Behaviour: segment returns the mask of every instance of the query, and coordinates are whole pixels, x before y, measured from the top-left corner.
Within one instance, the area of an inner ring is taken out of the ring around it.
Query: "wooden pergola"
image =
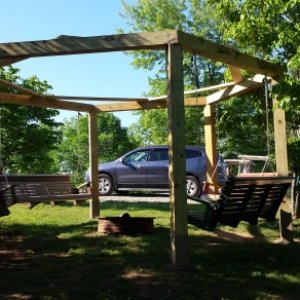
[[[281,67],[239,52],[232,48],[222,45],[176,30],[158,32],[147,32],[87,37],[61,36],[49,40],[45,40],[5,43],[0,44],[0,66],[6,66],[29,58],[62,55],[80,54],[102,52],[137,50],[161,50],[166,51],[168,87],[167,95],[155,98],[121,98],[99,97],[55,96],[44,96],[1,79],[0,84],[16,90],[18,94],[8,93],[0,93],[0,103],[14,104],[85,112],[89,114],[89,134],[90,148],[89,152],[92,183],[92,197],[90,207],[90,214],[92,218],[98,217],[100,212],[98,188],[97,126],[96,121],[97,113],[150,109],[167,108],[168,117],[169,172],[171,223],[170,233],[171,237],[171,259],[174,266],[179,268],[188,264],[187,204],[186,199],[185,160],[185,129],[184,106],[204,106],[205,124],[205,138],[208,166],[207,172],[208,180],[216,182],[212,175],[216,160],[216,147],[214,105],[220,101],[246,93],[263,85],[263,79],[267,76],[271,81],[280,79],[282,71]],[[184,92],[183,77],[183,55],[184,51],[223,63],[229,66],[233,81],[199,89],[194,91]],[[284,111],[278,108],[274,112],[274,120],[277,172],[281,175],[287,175],[288,171],[287,160],[285,119]],[[282,227],[282,238],[290,240],[291,217]],[[246,79],[241,75],[241,69],[256,75]],[[86,104],[86,100],[94,100],[96,104]],[[110,101],[110,104],[99,104],[100,101]],[[286,207],[285,211],[290,215],[290,210]],[[200,96],[204,91],[206,96]]]

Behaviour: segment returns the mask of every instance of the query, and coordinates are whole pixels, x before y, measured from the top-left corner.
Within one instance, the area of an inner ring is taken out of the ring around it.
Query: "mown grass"
[[[24,205],[16,205],[10,208],[11,216],[0,218],[0,299],[175,299],[300,299],[299,242],[285,246],[272,243],[278,236],[278,224],[268,224],[262,221],[259,226],[252,227],[243,223],[236,229],[221,227],[214,233],[208,233],[194,227],[189,227],[190,265],[186,270],[174,271],[169,266],[169,204],[157,203],[128,203],[107,201],[101,204],[101,215],[106,216],[117,216],[127,211],[132,216],[155,216],[155,230],[153,234],[132,236],[101,236],[97,234],[97,222],[89,219],[89,210],[87,202],[76,207],[66,203],[52,207],[46,204],[40,204],[31,210]],[[294,226],[295,239],[300,240],[300,224],[298,220]]]

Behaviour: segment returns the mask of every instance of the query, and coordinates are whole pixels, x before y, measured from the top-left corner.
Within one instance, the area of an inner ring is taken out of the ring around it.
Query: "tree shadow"
[[[300,295],[299,268],[298,270],[299,250],[297,245],[282,246],[269,243],[263,239],[251,238],[241,235],[238,230],[234,232],[227,232],[221,227],[214,233],[208,233],[201,230],[189,227],[189,240],[190,264],[188,270],[172,271],[168,268],[170,243],[168,227],[156,224],[154,234],[125,236],[121,235],[100,236],[97,232],[97,221],[88,221],[80,224],[58,226],[54,225],[14,224],[1,231],[0,258],[0,286],[2,299],[165,299],[244,299],[263,299],[272,297],[280,299],[297,299]],[[124,203],[115,203],[120,210],[128,208]],[[150,210],[158,205],[147,202],[146,207]],[[251,234],[263,235],[261,230],[251,232]],[[142,209],[140,203],[134,207],[138,210]],[[270,226],[262,222],[261,226]],[[161,208],[169,208],[167,204]]]

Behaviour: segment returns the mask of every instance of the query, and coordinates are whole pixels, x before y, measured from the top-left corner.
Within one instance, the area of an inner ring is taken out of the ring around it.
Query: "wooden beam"
[[[49,96],[49,98],[61,99],[65,100],[92,101],[125,101],[123,102],[130,101],[135,101],[137,102],[142,101],[146,101],[149,99],[145,98],[137,98],[119,97],[96,97],[90,96],[92,97],[86,96],[70,96],[52,95],[54,96]]]
[[[166,100],[156,100],[150,101],[146,100],[148,101],[133,102],[121,103],[117,103],[105,104],[95,105],[95,106],[99,111],[104,112],[130,111],[136,110],[140,110],[159,109],[167,108],[167,104]],[[202,106],[206,104],[206,102],[205,97],[194,97],[192,98],[185,98],[184,101],[184,105],[187,106]]]
[[[97,118],[97,114],[96,112],[92,112],[90,113],[89,114],[89,160],[91,176],[90,175],[92,186],[92,198],[90,201],[90,218],[92,219],[98,217],[99,217],[100,211],[99,195],[98,182],[98,141]]]
[[[171,259],[172,263],[175,268],[182,268],[187,266],[189,260],[188,255],[187,211],[186,178],[185,143],[185,128],[183,82],[183,55],[181,45],[170,44],[168,48],[168,122],[169,166],[170,205],[171,213],[171,226],[170,230],[171,242]]]
[[[202,93],[205,92],[222,89],[226,87],[232,86],[235,85],[235,82],[231,82],[227,83],[224,83],[216,85],[206,87],[193,90],[185,91],[184,94],[185,96],[189,96]],[[147,100],[151,101],[162,100],[166,100],[168,96],[164,95],[162,96],[152,97]]]
[[[222,100],[225,100],[234,96],[238,96],[245,93],[262,86],[264,77],[263,75],[258,74],[253,77],[243,81],[235,84],[236,85],[230,86],[228,87],[212,94],[206,97],[207,103],[207,104],[211,104],[216,103]]]
[[[276,166],[276,170],[279,175],[284,176],[288,176],[288,166],[287,143],[285,111],[278,106],[278,101],[274,100],[274,108],[273,112],[274,124],[274,136],[275,146]],[[286,196],[283,201],[279,211],[280,219],[280,243],[287,244],[293,241],[292,207],[291,198]]]
[[[212,183],[214,185],[213,188],[217,185],[217,173],[219,172],[214,172],[218,162],[217,159],[216,135],[215,118],[214,105],[206,105],[204,108],[204,128],[205,138],[206,164],[206,179],[208,183]],[[216,192],[215,188],[209,192]]]
[[[0,59],[0,67],[1,67],[13,64],[14,63],[16,63],[23,60],[24,59]]]
[[[178,32],[178,42],[183,46],[184,50],[197,54],[203,57],[224,63],[235,67],[255,73],[263,74],[274,78],[282,76],[283,72],[283,66],[276,65],[240,52],[230,47],[222,45],[182,32]]]
[[[243,75],[242,77],[241,69],[233,66],[231,65],[229,65],[229,68],[232,79],[235,83],[242,81],[243,81]]]
[[[0,103],[12,104],[21,105],[26,105],[35,107],[48,108],[67,110],[73,111],[90,112],[95,110],[95,107],[93,105],[77,103],[73,102],[60,101],[53,99],[49,99],[42,97],[26,95],[15,94],[11,93],[0,93]]]
[[[29,89],[23,87],[16,84],[3,79],[0,79],[0,83],[1,85],[9,88],[22,93],[26,95],[36,96],[39,97],[44,98],[47,96],[41,95]]]
[[[9,43],[4,43],[0,44],[0,60],[13,60],[24,59],[32,57],[36,57],[60,55],[76,54],[115,51],[121,51],[143,49],[165,49],[166,45],[177,40],[177,31],[169,30],[170,31],[152,32],[147,32],[101,36],[83,37],[69,37],[67,36],[59,38],[47,40],[29,41]]]

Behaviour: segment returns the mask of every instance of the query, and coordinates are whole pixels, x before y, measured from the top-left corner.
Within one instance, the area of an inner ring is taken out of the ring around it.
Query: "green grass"
[[[46,204],[40,204],[31,210],[24,205],[16,205],[10,208],[11,216],[0,218],[0,299],[157,299],[300,299],[299,242],[286,246],[278,245],[270,242],[278,238],[278,224],[269,224],[261,222],[259,226],[247,226],[244,222],[236,229],[221,227],[214,233],[209,233],[193,227],[189,227],[190,267],[182,271],[172,271],[169,266],[169,204],[106,202],[101,205],[101,216],[117,216],[127,211],[132,216],[154,216],[155,230],[153,234],[132,236],[101,236],[97,234],[97,222],[89,220],[89,208],[87,203],[76,206],[66,203],[52,207]],[[300,240],[300,224],[298,220],[294,227],[295,240]],[[254,238],[246,238],[251,234]]]

